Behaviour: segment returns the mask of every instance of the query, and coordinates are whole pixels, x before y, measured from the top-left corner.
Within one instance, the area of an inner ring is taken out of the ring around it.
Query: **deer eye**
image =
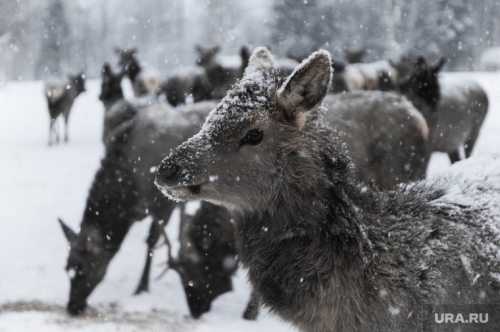
[[[250,130],[247,134],[243,139],[241,143],[241,144],[245,144],[256,145],[260,143],[262,141],[264,133],[263,132],[261,129],[253,129],[255,130]]]

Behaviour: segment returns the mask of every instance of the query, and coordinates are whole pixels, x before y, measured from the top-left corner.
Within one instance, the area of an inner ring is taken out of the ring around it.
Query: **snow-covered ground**
[[[149,225],[147,221],[136,223],[127,237],[122,248],[110,265],[104,280],[89,298],[90,308],[83,317],[75,318],[67,315],[64,308],[68,299],[69,280],[64,271],[68,250],[67,244],[56,218],[60,217],[77,230],[85,204],[87,193],[103,152],[101,141],[103,108],[97,97],[99,93],[99,82],[93,81],[87,83],[87,92],[76,100],[70,119],[70,142],[47,147],[49,122],[48,113],[41,82],[15,82],[0,86],[0,110],[2,117],[0,124],[0,203],[0,331],[142,331],[146,330],[173,331],[292,331],[293,329],[262,312],[256,322],[245,321],[241,317],[249,296],[249,289],[241,270],[234,279],[235,291],[223,295],[213,303],[211,311],[198,320],[189,319],[187,306],[178,276],[173,272],[168,272],[161,280],[153,280],[150,293],[137,296],[132,295],[143,267],[146,250],[145,239]],[[488,73],[461,73],[449,75],[474,77],[486,89],[490,100],[490,110],[473,154],[500,153],[500,74]],[[445,154],[437,154],[432,157],[429,174],[446,171],[450,164]],[[155,258],[152,275],[157,276],[163,271],[164,249],[160,249]],[[170,222],[168,231],[174,238],[179,218],[176,212]]]

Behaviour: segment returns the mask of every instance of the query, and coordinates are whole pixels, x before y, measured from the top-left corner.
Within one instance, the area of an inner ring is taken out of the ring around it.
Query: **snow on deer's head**
[[[162,162],[157,171],[156,184],[168,197],[178,200],[205,200],[231,208],[252,209],[258,206],[263,206],[276,195],[278,191],[282,192],[284,183],[292,181],[312,181],[306,173],[309,147],[304,139],[309,116],[315,114],[327,91],[331,77],[331,60],[327,51],[319,51],[314,53],[300,65],[296,69],[281,86],[278,85],[272,56],[266,48],[260,47],[253,52],[243,77],[212,112],[208,116],[200,132],[177,148]],[[299,170],[296,166],[299,162],[302,166]]]

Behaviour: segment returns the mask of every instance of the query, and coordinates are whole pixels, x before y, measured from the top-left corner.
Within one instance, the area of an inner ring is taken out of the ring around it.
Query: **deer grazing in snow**
[[[48,145],[52,145],[53,141],[53,136],[55,136],[56,142],[59,142],[59,134],[56,121],[60,115],[64,115],[65,129],[65,134],[64,139],[68,142],[68,120],[71,109],[75,100],[81,93],[85,91],[85,75],[81,73],[74,76],[70,75],[67,82],[57,81],[46,81],[44,84],[44,94],[47,100],[50,118],[49,139]]]
[[[122,68],[122,72],[126,74],[131,81],[135,97],[148,96],[157,96],[160,90],[161,80],[161,76],[157,70],[149,67],[145,68],[142,67],[137,59],[137,48],[127,49],[121,49],[116,47],[115,52],[119,58],[119,64]]]
[[[500,242],[499,238],[500,216],[500,158],[487,158],[490,175],[477,172],[485,163],[468,175],[455,168],[455,175],[421,182],[384,191],[360,186],[354,179],[350,160],[332,129],[324,123],[321,103],[327,92],[331,77],[330,55],[325,51],[314,52],[282,83],[276,79],[272,56],[265,48],[257,48],[253,53],[243,78],[208,116],[200,132],[172,151],[158,167],[155,181],[160,190],[170,198],[183,201],[203,200],[225,206],[236,214],[236,239],[238,255],[260,300],[273,313],[304,331],[420,331],[422,327],[422,306],[430,304],[495,304],[500,302]]]
[[[152,184],[154,177],[154,166],[166,155],[163,149],[166,144],[171,144],[172,149],[196,132],[204,118],[216,104],[211,102],[192,105],[190,109],[175,109],[165,104],[158,104],[143,109],[126,122],[126,126],[118,126],[114,132],[108,133],[110,138],[106,145],[106,153],[94,178],[89,194],[79,233],[75,233],[62,223],[63,229],[70,246],[70,251],[67,263],[67,270],[71,272],[71,289],[67,309],[70,314],[77,315],[83,312],[86,306],[86,300],[93,290],[102,280],[109,264],[118,251],[133,222],[142,220],[149,214],[153,219],[147,240],[148,249],[145,266],[136,293],[148,290],[149,273],[154,248],[162,233],[162,229],[176,206],[174,202],[160,196]]]
[[[60,220],[65,235],[70,245],[70,251],[67,262],[67,269],[70,273],[71,283],[70,297],[67,309],[70,314],[78,315],[86,308],[86,300],[93,290],[102,280],[110,262],[118,251],[133,222],[144,219],[148,215],[153,218],[148,236],[146,262],[135,294],[148,290],[149,278],[153,253],[174,208],[177,204],[160,196],[153,184],[154,166],[165,156],[164,145],[170,143],[172,149],[196,132],[207,114],[216,104],[212,101],[174,108],[166,104],[138,105],[124,100],[120,85],[121,74],[114,74],[106,63],[103,67],[100,98],[106,109],[104,132],[106,153],[96,174],[89,194],[79,233],[74,232]],[[210,309],[211,302],[218,296],[232,289],[231,277],[236,267],[234,243],[234,227],[226,210],[204,202],[193,217],[181,212],[182,228],[180,238],[181,246],[179,257],[169,259],[168,266],[180,274],[192,318],[197,318]]]

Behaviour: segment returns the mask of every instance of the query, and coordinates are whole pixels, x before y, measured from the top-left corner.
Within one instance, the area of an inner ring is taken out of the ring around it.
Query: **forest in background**
[[[301,57],[318,48],[328,49],[336,58],[343,59],[344,51],[366,48],[365,62],[385,58],[396,59],[402,55],[423,55],[432,61],[443,55],[449,59],[447,70],[477,70],[480,55],[487,48],[500,45],[500,0],[314,0],[149,0],[145,1],[119,0],[19,0],[0,2],[0,81],[42,79],[61,76],[83,70],[89,78],[99,77],[102,64],[105,60],[115,65],[116,59],[112,49],[116,46],[124,48],[138,47],[138,59],[157,68],[167,77],[170,70],[183,65],[194,65],[196,57],[194,48],[197,43],[206,46],[221,44],[223,54],[236,54],[242,45],[250,46],[269,45],[274,54],[283,57],[289,54]]]

